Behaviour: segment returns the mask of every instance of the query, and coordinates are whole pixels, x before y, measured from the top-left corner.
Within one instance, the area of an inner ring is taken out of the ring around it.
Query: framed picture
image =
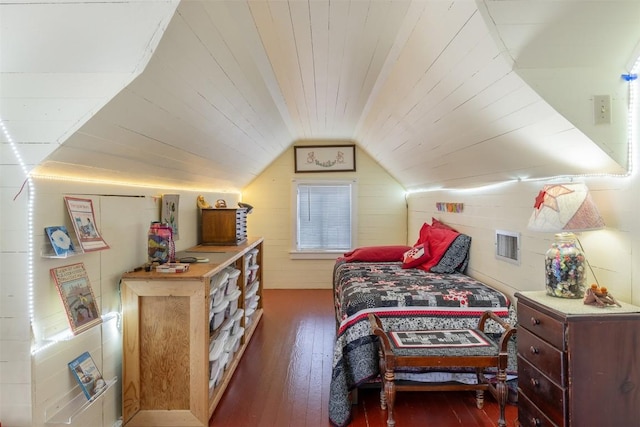
[[[162,199],[161,218],[161,222],[168,224],[172,229],[173,236],[173,240],[178,240],[179,238],[178,220],[179,204],[179,194],[163,194]]]
[[[65,309],[68,321],[73,334],[76,335],[102,322],[98,306],[83,263],[76,263],[76,264],[50,269],[51,276],[54,280]]]
[[[356,171],[355,152],[355,145],[323,145],[319,146],[294,146],[295,164],[295,172],[333,172]]]

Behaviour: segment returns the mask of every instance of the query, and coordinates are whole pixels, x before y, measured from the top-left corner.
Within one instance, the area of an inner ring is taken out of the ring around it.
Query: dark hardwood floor
[[[335,328],[331,290],[264,290],[264,315],[223,397],[210,420],[210,426],[221,427],[321,427],[328,426],[328,401]],[[476,409],[474,392],[404,392],[397,395],[395,416],[398,427],[495,426],[498,415],[498,406],[488,392],[483,410]],[[358,404],[353,406],[353,419],[349,427],[386,427],[386,412],[381,410],[379,404],[379,390],[368,389],[359,391]],[[517,410],[516,406],[508,405],[506,418],[509,427],[516,427]]]

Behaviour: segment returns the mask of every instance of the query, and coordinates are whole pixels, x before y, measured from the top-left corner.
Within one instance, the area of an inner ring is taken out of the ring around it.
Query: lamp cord
[[[600,287],[599,282],[596,275],[589,262],[587,257],[585,255],[585,261],[589,268],[597,286]],[[576,235],[576,241],[577,241],[581,251],[584,255],[584,249],[578,237]]]

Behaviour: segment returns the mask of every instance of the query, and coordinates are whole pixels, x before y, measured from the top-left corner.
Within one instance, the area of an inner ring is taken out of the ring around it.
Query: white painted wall
[[[533,209],[534,199],[546,182],[516,182],[485,189],[462,191],[444,191],[410,194],[409,199],[409,241],[413,234],[417,237],[420,226],[434,217],[471,236],[472,240],[468,274],[511,295],[520,290],[544,290],[544,254],[554,240],[553,234],[529,231],[526,226]],[[638,277],[640,238],[640,226],[636,219],[639,206],[639,195],[640,179],[635,176],[628,178],[586,178],[582,179],[590,189],[593,198],[606,224],[606,229],[580,233],[579,237],[589,261],[601,286],[606,286],[616,299],[635,304],[640,304],[640,281]],[[516,265],[496,259],[494,243],[496,230],[507,230],[521,233],[521,265]],[[436,202],[449,202],[464,203],[464,211],[460,213],[449,213],[437,212]],[[589,274],[587,283],[594,283],[593,276]]]
[[[264,272],[265,288],[310,289],[322,289],[331,288],[334,260],[291,260],[289,254],[292,247],[292,225],[295,220],[295,212],[291,204],[292,179],[296,178],[301,179],[358,179],[358,219],[357,246],[366,246],[392,244],[406,244],[406,209],[405,192],[402,186],[370,157],[359,149],[356,150],[356,172],[294,173],[294,148],[289,148],[252,182],[243,191],[243,199],[255,207],[253,213],[248,216],[250,223],[250,234],[264,236]],[[317,141],[304,141],[307,145],[322,144]],[[332,144],[341,144],[333,140]]]

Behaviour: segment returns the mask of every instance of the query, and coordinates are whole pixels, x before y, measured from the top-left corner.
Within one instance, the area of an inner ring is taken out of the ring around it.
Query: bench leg
[[[384,389],[387,406],[388,415],[387,422],[387,427],[395,427],[394,413],[395,393],[396,395],[395,376],[393,370],[386,370],[384,377]]]
[[[476,390],[476,405],[478,409],[482,409],[484,405],[484,390]]]
[[[497,374],[496,395],[496,399],[499,405],[499,414],[498,427],[506,427],[505,414],[505,407],[508,397],[508,388],[506,384],[506,370],[500,369]]]
[[[382,384],[380,394],[380,405],[382,410],[387,410],[387,404],[385,395],[384,374],[386,371],[386,366],[385,362],[384,355],[380,347],[378,351],[379,357],[379,369],[382,374]]]

